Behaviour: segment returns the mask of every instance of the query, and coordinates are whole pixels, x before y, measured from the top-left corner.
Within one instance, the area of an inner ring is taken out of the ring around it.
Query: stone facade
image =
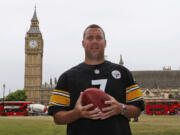
[[[168,67],[163,67],[162,70],[144,71],[131,71],[136,82],[137,82],[141,89],[146,100],[150,100],[152,99],[157,100],[161,99],[162,100],[175,99],[180,100],[180,70],[172,70],[170,66]],[[122,59],[122,55],[120,55],[120,60],[119,64],[123,66],[124,66],[124,63]]]
[[[142,89],[145,99],[176,99],[180,100],[180,70],[162,70],[160,71],[132,71],[132,73],[136,81]]]
[[[167,71],[161,70],[159,71],[132,71],[132,73],[135,79],[140,86],[141,88],[158,89],[167,89],[167,88],[171,89],[175,89],[180,88],[180,70],[173,70]]]
[[[35,8],[34,14],[31,20],[31,24],[30,28],[26,34],[25,41],[25,68],[24,85],[24,89],[26,93],[28,102],[29,101],[31,101],[34,103],[48,104],[49,96],[52,90],[52,83],[51,85],[47,85],[47,87],[43,87],[42,82],[42,72],[43,54],[43,38],[39,28],[39,22],[37,18],[36,11],[36,9]]]

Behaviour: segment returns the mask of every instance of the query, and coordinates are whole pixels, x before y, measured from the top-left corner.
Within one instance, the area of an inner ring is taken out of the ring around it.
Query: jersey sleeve
[[[141,90],[137,83],[135,82],[132,75],[130,71],[127,70],[126,81],[126,103],[129,105],[134,105],[138,107],[142,110],[144,110],[144,98]]]
[[[55,88],[52,92],[52,94],[50,98],[48,112],[49,115],[52,115],[59,111],[61,111],[68,110],[70,105],[70,93],[68,89],[67,79],[67,75],[66,74],[62,74],[59,79],[56,87]]]

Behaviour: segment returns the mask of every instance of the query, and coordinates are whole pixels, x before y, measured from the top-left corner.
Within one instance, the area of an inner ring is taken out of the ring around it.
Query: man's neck
[[[95,65],[102,64],[105,60],[104,59],[100,60],[90,60],[85,58],[85,63],[89,65]]]

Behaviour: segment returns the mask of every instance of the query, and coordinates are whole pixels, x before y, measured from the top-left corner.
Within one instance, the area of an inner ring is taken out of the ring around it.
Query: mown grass
[[[131,128],[133,135],[180,135],[180,116],[149,116],[143,115],[139,118],[139,122],[130,122]]]
[[[52,117],[48,117],[44,116],[43,117],[39,116],[29,117],[0,117],[0,135],[66,135],[66,126],[60,125],[55,125],[53,121]],[[180,135],[180,116],[149,116],[143,115],[139,118],[139,122],[130,122],[131,127],[133,135]]]
[[[53,121],[52,117],[48,117],[44,116],[45,117],[40,116],[36,116],[32,117],[26,116],[28,117],[0,117],[0,135],[66,135],[66,126],[60,125],[62,126],[55,125]]]

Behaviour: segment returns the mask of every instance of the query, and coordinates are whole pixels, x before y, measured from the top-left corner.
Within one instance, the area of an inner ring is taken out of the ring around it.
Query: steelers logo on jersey
[[[121,78],[121,74],[118,70],[114,70],[113,72],[112,70],[112,76],[116,79],[120,79]]]

